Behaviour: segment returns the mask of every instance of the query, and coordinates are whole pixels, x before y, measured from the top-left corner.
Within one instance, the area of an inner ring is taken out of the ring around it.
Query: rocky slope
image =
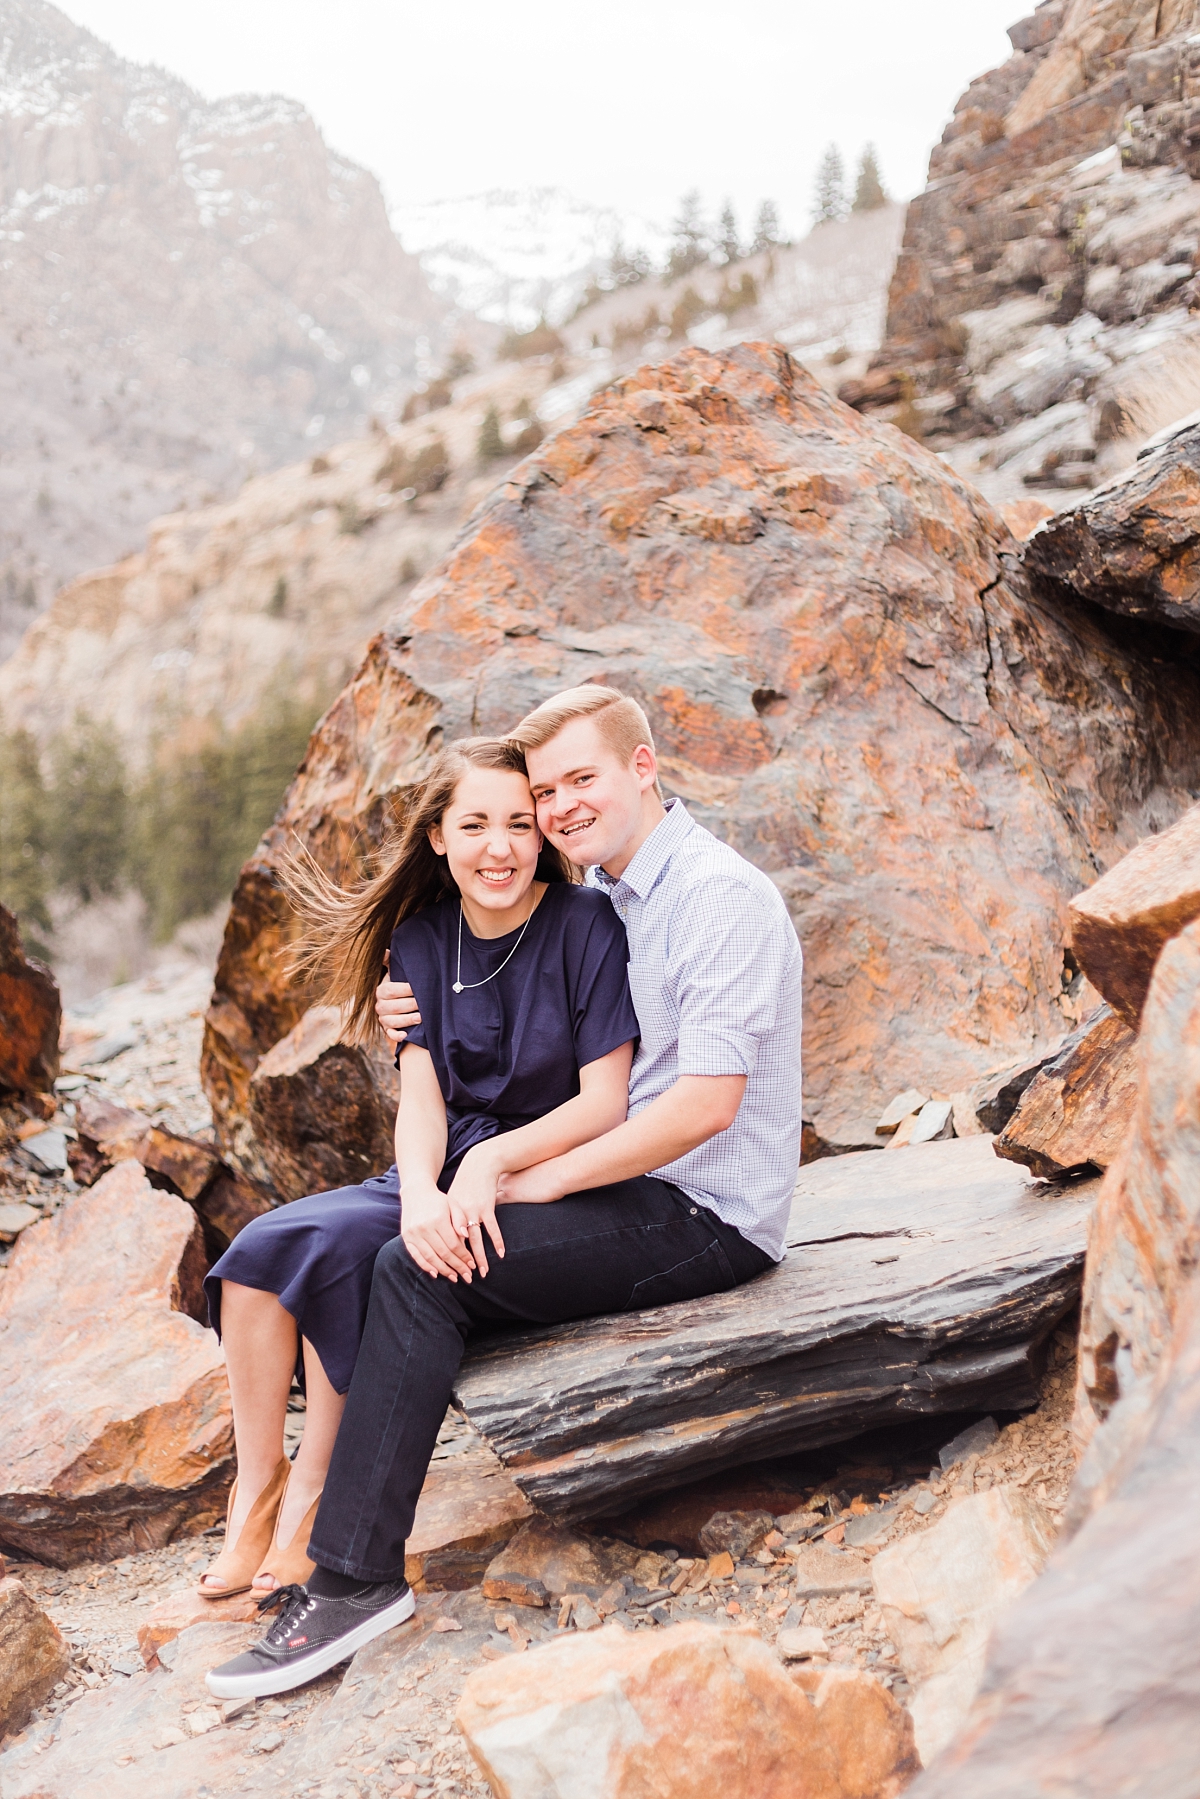
[[[790,903],[807,956],[806,1097],[821,1137],[840,1146],[875,1143],[874,1120],[891,1095],[917,1080],[925,1093],[962,1087],[984,1068],[1060,1034],[1075,1005],[1063,949],[1067,898],[1149,827],[1173,819],[1200,783],[1197,678],[1190,660],[1145,629],[1141,648],[1077,605],[1032,599],[1006,528],[982,500],[911,439],[840,407],[776,345],[747,345],[715,356],[696,349],[617,383],[516,471],[478,512],[446,561],[416,586],[321,725],[275,826],[242,874],[226,936],[206,1038],[205,1078],[223,1145],[258,1168],[247,1103],[256,1061],[298,1021],[304,1001],[283,983],[273,951],[289,930],[271,868],[293,831],[333,867],[348,867],[354,844],[374,840],[442,736],[499,729],[550,692],[584,679],[607,679],[644,700],[657,732],[667,782],[712,828],[776,876]]]
[[[372,412],[389,408],[415,375],[418,339],[435,337],[446,309],[393,234],[375,178],[330,150],[302,106],[280,96],[241,95],[209,103],[166,71],[129,64],[45,0],[0,0],[0,269],[6,294],[0,346],[0,654],[7,654],[34,611],[66,578],[113,559],[134,545],[147,522],[182,500],[233,486],[249,468],[272,467],[348,434]]]
[[[26,727],[43,746],[81,710],[110,725],[137,766],[157,734],[195,732],[212,719],[234,728],[284,691],[316,712],[351,675],[367,643],[418,578],[440,559],[497,474],[478,463],[474,447],[486,409],[495,404],[511,434],[513,410],[527,412],[548,383],[549,369],[507,365],[464,383],[456,403],[386,434],[379,430],[249,482],[227,503],[170,514],[151,525],[146,549],[67,585],[0,668],[0,717],[9,728]],[[441,483],[431,492],[415,492],[413,481]]]
[[[1200,323],[1193,312],[1200,251],[1200,191],[1196,133],[1200,125],[1200,67],[1195,0],[1047,0],[1009,30],[1015,51],[1008,62],[970,85],[931,158],[928,188],[911,203],[890,295],[887,335],[871,385],[846,396],[865,406],[912,404],[929,440],[998,502],[1030,494],[1056,509],[1124,464],[1148,436],[1200,405]]]
[[[563,351],[521,361],[494,363],[440,388],[436,408],[404,424],[349,439],[314,459],[249,480],[231,501],[169,514],[152,522],[146,549],[68,584],[0,668],[0,716],[8,727],[26,726],[42,747],[81,710],[111,725],[137,764],[157,731],[185,732],[212,718],[235,727],[284,686],[315,710],[342,685],[414,580],[431,568],[515,457],[481,464],[475,449],[485,413],[495,406],[505,439],[516,441],[531,411],[547,432],[567,426],[598,387],[636,366],[668,359],[689,339],[707,348],[726,347],[755,334],[787,341],[828,386],[865,365],[882,334],[888,274],[902,227],[903,208],[892,206],[814,231],[799,245],[749,258],[731,272],[710,264],[671,284],[652,280],[602,296],[562,329]],[[444,452],[437,490],[403,498],[420,456]],[[689,288],[700,303],[700,317],[673,335],[669,321]],[[755,302],[720,310],[745,276],[754,284]]]

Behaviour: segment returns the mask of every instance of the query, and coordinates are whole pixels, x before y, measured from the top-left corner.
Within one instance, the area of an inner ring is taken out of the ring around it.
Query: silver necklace
[[[464,989],[471,990],[489,983],[503,970],[516,952],[532,918],[536,905],[536,898],[533,907],[524,923],[514,945],[502,963],[485,980],[475,983],[461,983],[461,960],[463,917],[463,907],[460,899],[460,910],[458,932],[456,978],[451,990],[456,994],[461,993]]]

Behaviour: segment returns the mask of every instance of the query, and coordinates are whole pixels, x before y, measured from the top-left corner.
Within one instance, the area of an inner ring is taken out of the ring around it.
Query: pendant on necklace
[[[463,984],[457,980],[456,982],[452,984],[452,991],[457,994],[463,992]]]

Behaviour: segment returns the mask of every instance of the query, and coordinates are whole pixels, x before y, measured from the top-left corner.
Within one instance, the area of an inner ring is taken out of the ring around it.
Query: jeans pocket
[[[673,1265],[635,1283],[623,1310],[630,1311],[660,1306],[731,1290],[738,1284],[721,1243],[713,1238],[704,1248]]]

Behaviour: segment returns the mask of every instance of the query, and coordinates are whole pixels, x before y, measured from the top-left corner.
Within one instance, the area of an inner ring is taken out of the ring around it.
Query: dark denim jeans
[[[671,1184],[647,1175],[541,1205],[505,1205],[498,1213],[507,1254],[502,1260],[489,1254],[489,1274],[468,1284],[429,1276],[416,1266],[399,1237],[385,1244],[376,1259],[365,1332],[309,1549],[309,1556],[322,1567],[365,1580],[382,1581],[402,1576],[407,1535],[471,1328],[552,1324],[599,1314],[631,1311],[729,1290],[772,1266],[771,1257]]]

